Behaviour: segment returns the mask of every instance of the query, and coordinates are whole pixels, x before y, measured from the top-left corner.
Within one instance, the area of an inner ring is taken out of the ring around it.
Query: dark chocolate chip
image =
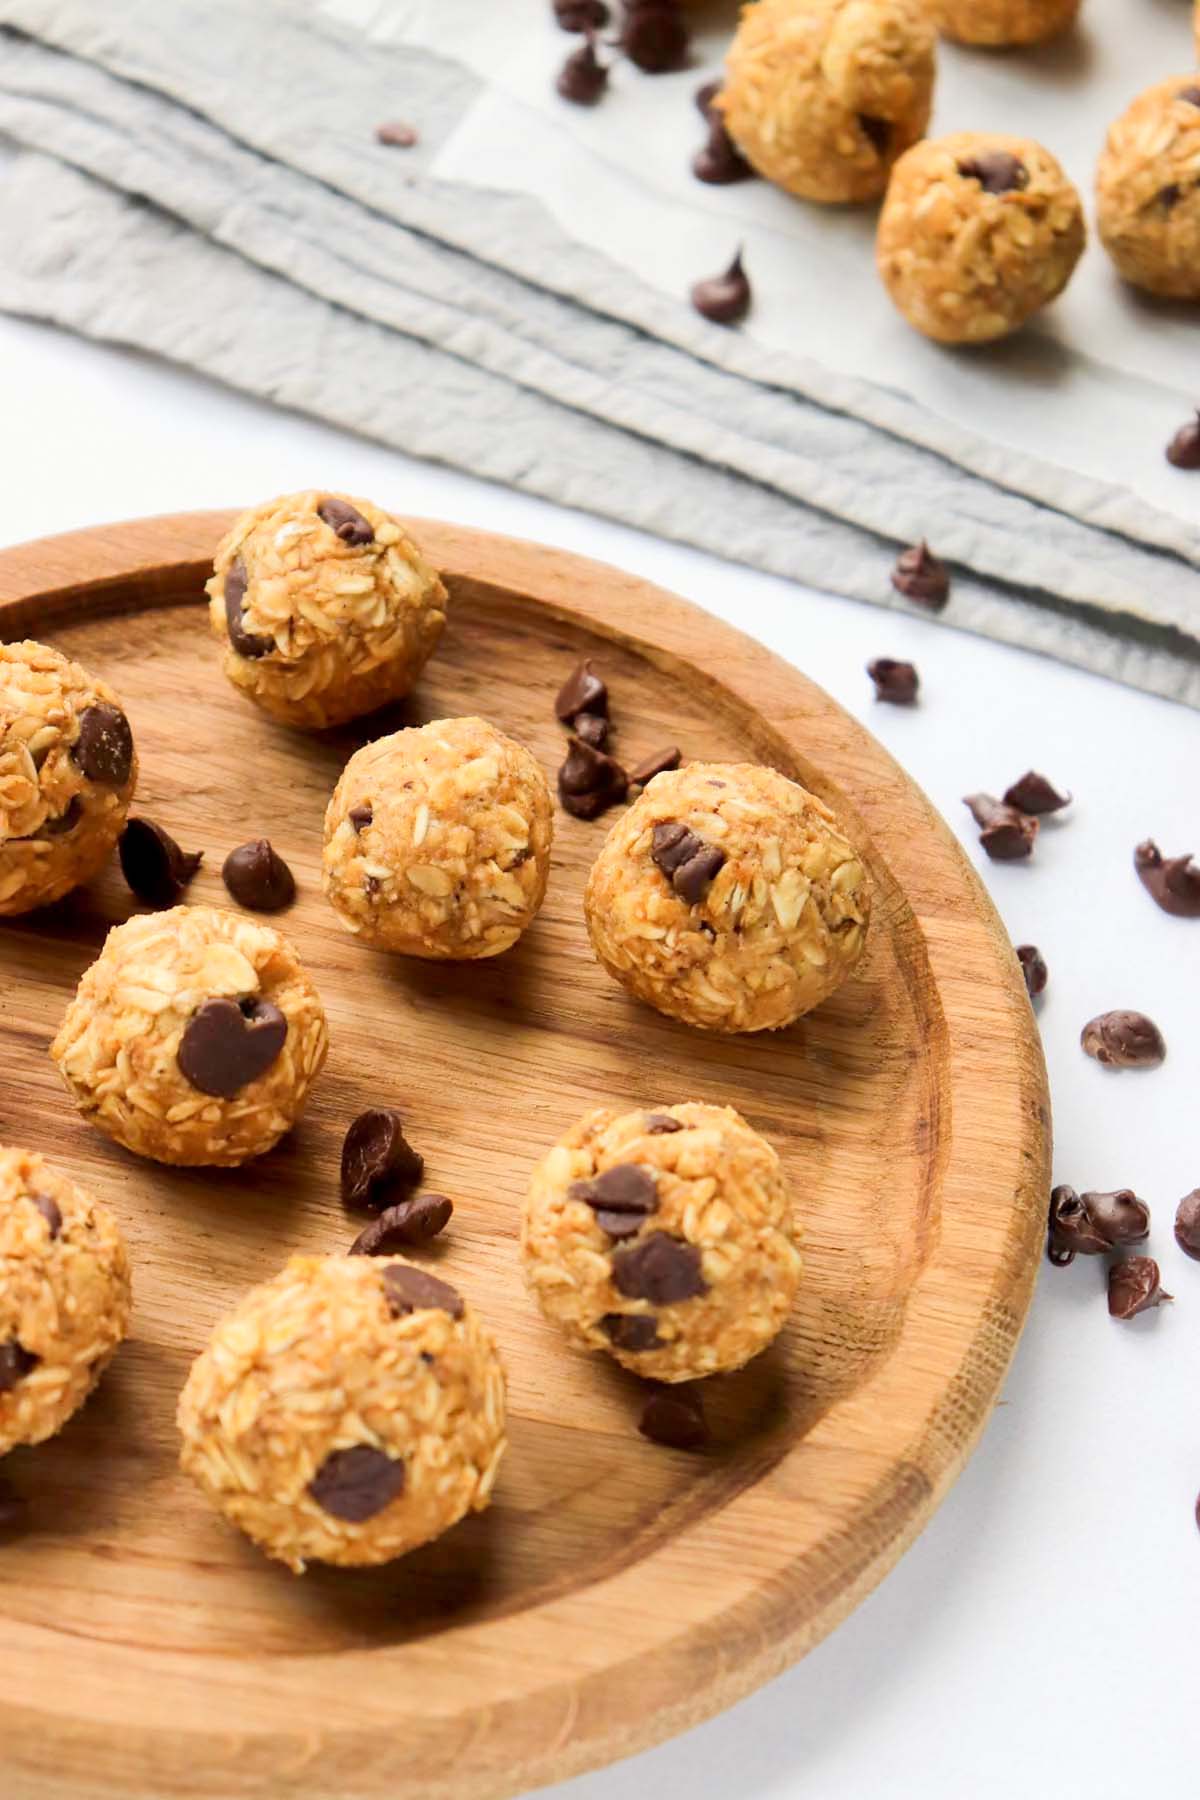
[[[1041,815],[1055,812],[1070,805],[1072,794],[1059,791],[1048,779],[1036,771],[1029,770],[1008,788],[1003,797],[1004,803],[1028,815]]]
[[[234,560],[225,574],[224,595],[226,622],[231,646],[236,653],[246,659],[260,659],[276,649],[274,638],[249,633],[244,624],[244,600],[248,582],[248,575],[243,558],[239,555]]]
[[[1146,840],[1135,847],[1134,860],[1139,879],[1161,909],[1174,916],[1191,918],[1200,917],[1200,869],[1190,853],[1174,858],[1164,858],[1153,840]]]
[[[1197,107],[1200,107],[1200,85],[1192,84],[1178,91],[1176,98]]]
[[[382,145],[388,147],[411,148],[419,142],[419,134],[415,127],[403,121],[389,121],[378,126],[376,130],[376,139]]]
[[[1200,470],[1200,412],[1196,417],[1181,426],[1170,440],[1165,453],[1168,461],[1174,466],[1182,470]]]
[[[980,843],[992,860],[1017,860],[1031,856],[1039,827],[1038,820],[985,793],[977,793],[963,798],[980,828]]]
[[[957,166],[957,172],[961,177],[978,181],[985,192],[996,195],[1023,190],[1029,185],[1029,171],[1025,164],[1009,152],[1001,150],[989,150],[960,161]]]
[[[403,1493],[406,1477],[405,1464],[370,1445],[357,1445],[330,1453],[308,1486],[308,1491],[319,1506],[333,1517],[352,1523],[361,1523],[375,1516]]]
[[[56,837],[66,835],[77,826],[83,815],[83,809],[79,797],[74,795],[62,813],[45,819],[37,831],[18,841],[48,837]]]
[[[39,1363],[40,1357],[28,1351],[15,1337],[0,1344],[0,1394],[10,1391],[26,1375]]]
[[[1132,1190],[1092,1191],[1079,1195],[1070,1186],[1059,1186],[1052,1191],[1048,1219],[1048,1259],[1057,1266],[1069,1266],[1076,1254],[1093,1255],[1145,1241],[1150,1231],[1150,1209]]]
[[[696,1247],[658,1230],[628,1248],[616,1251],[612,1257],[613,1280],[618,1292],[629,1299],[643,1299],[656,1306],[668,1305],[700,1296],[709,1290],[702,1274],[700,1254]]]
[[[1081,1032],[1081,1045],[1085,1052],[1104,1065],[1116,1068],[1152,1067],[1161,1064],[1166,1054],[1166,1046],[1161,1032],[1149,1018],[1139,1012],[1117,1009],[1100,1015],[1088,1022]]]
[[[659,1204],[655,1177],[652,1171],[639,1164],[621,1164],[613,1166],[592,1179],[576,1181],[568,1188],[568,1198],[583,1202],[594,1210],[599,1227],[612,1238],[619,1239],[636,1235],[646,1218],[657,1210]]]
[[[120,864],[125,881],[135,896],[146,905],[155,908],[167,908],[175,905],[200,866],[203,852],[186,853],[164,829],[148,819],[130,818],[123,829],[118,846]]]
[[[1048,968],[1040,951],[1034,944],[1016,946],[1016,954],[1021,966],[1027,990],[1031,1001],[1044,993],[1048,980]]]
[[[704,898],[713,881],[727,860],[725,852],[716,846],[706,845],[676,870],[672,878],[672,886],[688,906],[694,906]]]
[[[348,817],[356,833],[359,834],[373,823],[373,806],[369,803],[362,803],[350,809]]]
[[[1182,187],[1176,183],[1169,183],[1159,190],[1155,198],[1165,211],[1170,212],[1182,197]],[[1168,449],[1168,457],[1170,457],[1170,450]]]
[[[645,1132],[650,1135],[671,1134],[681,1131],[686,1128],[682,1122],[674,1118],[671,1114],[663,1112],[653,1112],[645,1115]]]
[[[349,1254],[374,1256],[395,1253],[405,1248],[428,1241],[443,1230],[452,1215],[453,1205],[447,1196],[429,1193],[388,1207],[361,1232],[350,1247]]]
[[[689,906],[696,905],[705,895],[713,880],[727,860],[725,853],[716,846],[711,845],[677,821],[667,821],[655,826],[652,835],[651,859],[670,881],[673,888]]]
[[[636,1213],[608,1211],[603,1209],[596,1209],[595,1216],[597,1225],[612,1241],[620,1241],[637,1236],[644,1222],[644,1216]]]
[[[1134,1256],[1115,1262],[1108,1271],[1108,1310],[1111,1317],[1124,1320],[1173,1300],[1173,1296],[1162,1289],[1159,1266],[1152,1257]]]
[[[270,913],[287,908],[295,900],[296,886],[291,870],[265,837],[243,843],[228,854],[222,869],[222,878],[229,893],[240,905],[251,910]]]
[[[573,723],[574,732],[581,740],[592,748],[603,749],[607,741],[609,732],[609,721],[604,717],[596,713],[581,712],[575,716]]]
[[[722,88],[722,82],[718,79],[711,79],[696,89],[694,95],[694,103],[701,116],[706,122],[711,120],[715,113],[714,103]]]
[[[560,97],[574,104],[588,106],[598,103],[607,89],[610,67],[600,61],[596,54],[594,38],[589,30],[585,43],[567,56],[556,78],[556,88]]]
[[[919,676],[913,663],[889,658],[877,658],[867,665],[867,672],[875,687],[876,700],[898,705],[912,705],[916,701],[919,685]]]
[[[711,322],[723,325],[732,325],[744,318],[751,305],[752,291],[742,263],[742,253],[740,248],[730,265],[724,272],[697,282],[691,289],[691,301],[696,311]]]
[[[184,1029],[177,1054],[178,1067],[190,1084],[202,1093],[229,1100],[272,1067],[282,1051],[288,1032],[287,1020],[274,1003],[252,996],[238,1001],[223,997],[206,1000],[193,1014]]]
[[[628,778],[625,770],[615,759],[572,736],[566,757],[558,772],[558,788],[560,803],[570,815],[583,819],[591,819],[625,799],[628,788]]]
[[[694,176],[709,185],[730,185],[754,178],[756,171],[742,154],[729,133],[723,118],[715,109],[708,114],[708,135],[705,142],[693,157],[691,166]]]
[[[424,1170],[424,1158],[413,1149],[404,1136],[401,1115],[395,1109],[367,1109],[355,1118],[345,1134],[341,1158],[341,1194],[345,1206],[380,1212],[404,1198],[420,1184]]]
[[[663,821],[653,828],[651,858],[660,871],[670,878],[678,867],[701,842],[685,825],[678,821]]]
[[[63,1223],[61,1211],[57,1203],[52,1197],[39,1193],[28,1196],[45,1221],[51,1240],[57,1239],[61,1232]]]
[[[70,751],[71,757],[86,778],[101,785],[120,789],[125,786],[131,774],[134,751],[132,731],[124,713],[109,704],[98,704],[87,709],[80,717],[78,735]]]
[[[682,754],[678,746],[671,745],[639,762],[629,773],[630,786],[645,786],[658,774],[675,770],[679,767],[682,760]]]
[[[858,114],[858,124],[879,156],[886,156],[892,137],[892,126],[889,120],[866,114]]]
[[[656,1317],[651,1314],[629,1314],[611,1313],[600,1318],[599,1325],[615,1347],[628,1353],[638,1353],[652,1350],[662,1347],[662,1341],[658,1335]]]
[[[359,546],[374,542],[374,526],[348,501],[338,496],[331,496],[324,499],[317,508],[317,514],[341,541],[349,545]]]
[[[639,1432],[650,1441],[678,1450],[697,1450],[709,1443],[710,1435],[699,1394],[694,1386],[679,1387],[673,1386],[657,1388],[646,1401],[638,1426]]]
[[[685,67],[688,59],[689,35],[678,0],[626,0],[619,41],[631,61],[645,72],[653,74],[669,72]]]
[[[590,29],[600,30],[609,22],[610,12],[605,0],[554,0],[554,11],[558,23],[565,31],[580,32]]]
[[[1176,1212],[1174,1230],[1177,1243],[1186,1254],[1195,1260],[1200,1260],[1200,1189],[1194,1189],[1179,1202]]]
[[[464,1306],[462,1298],[452,1286],[433,1275],[406,1263],[394,1263],[382,1271],[382,1281],[388,1306],[394,1317],[400,1317],[419,1310],[441,1310],[457,1321],[463,1316]]]
[[[891,574],[891,583],[894,589],[910,600],[936,611],[941,610],[946,605],[950,590],[950,580],[947,568],[930,550],[926,541],[922,540],[919,544],[904,550],[899,554]]]
[[[564,724],[571,724],[578,714],[585,713],[607,717],[609,705],[607,687],[602,678],[595,673],[590,658],[579,663],[561,687],[555,699],[555,715]]]

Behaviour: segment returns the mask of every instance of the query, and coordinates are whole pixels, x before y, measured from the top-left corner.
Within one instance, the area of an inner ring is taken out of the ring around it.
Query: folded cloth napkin
[[[1200,533],[1117,490],[989,444],[886,389],[761,350],[703,321],[564,234],[534,200],[436,180],[424,168],[479,92],[479,76],[426,49],[363,44],[352,31],[278,0],[173,0],[167,30],[157,0],[0,0],[0,130],[25,149],[4,174],[0,224],[0,307],[143,348],[404,449],[827,589],[894,604],[887,574],[896,546],[928,535],[957,571],[946,620],[1200,705]],[[398,115],[420,119],[422,144],[402,153],[376,144],[374,125]]]

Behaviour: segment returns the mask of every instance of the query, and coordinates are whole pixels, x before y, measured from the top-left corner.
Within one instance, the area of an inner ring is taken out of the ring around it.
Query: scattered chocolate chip
[[[388,1305],[394,1317],[400,1317],[419,1310],[441,1310],[457,1321],[463,1316],[464,1306],[462,1298],[454,1288],[439,1278],[407,1263],[394,1263],[382,1271],[382,1280]]]
[[[1023,813],[1016,808],[985,793],[977,793],[963,798],[980,828],[980,844],[993,860],[1017,860],[1031,855],[1039,827],[1037,819]]]
[[[1048,971],[1046,963],[1039,949],[1031,944],[1016,946],[1016,955],[1021,966],[1027,990],[1031,1001],[1044,993],[1048,980]]]
[[[429,1193],[388,1207],[361,1232],[351,1245],[348,1254],[373,1256],[396,1253],[406,1247],[426,1242],[444,1229],[452,1216],[453,1204],[447,1196]]]
[[[591,748],[602,749],[607,741],[609,730],[609,720],[598,714],[582,712],[575,716],[573,727],[576,735]]]
[[[1161,909],[1175,917],[1200,917],[1200,869],[1190,853],[1174,858],[1164,858],[1153,840],[1148,839],[1136,846],[1134,854],[1135,867],[1142,884]]]
[[[691,289],[691,301],[696,311],[709,321],[723,325],[732,325],[744,318],[751,305],[752,291],[742,263],[742,253],[739,249],[728,269],[720,274],[697,282]]]
[[[888,120],[867,114],[858,114],[858,124],[879,156],[886,155],[891,141],[892,127]]]
[[[714,103],[722,88],[722,82],[718,79],[711,79],[696,89],[694,95],[694,103],[701,116],[706,122],[711,120],[715,113]]]
[[[330,496],[322,501],[317,510],[317,514],[344,543],[357,546],[373,542],[375,534],[372,525],[350,502],[340,497]]]
[[[609,707],[608,692],[604,680],[595,673],[591,660],[587,659],[579,663],[559,690],[554,703],[556,717],[570,727],[579,714],[585,713],[607,718]]]
[[[674,1118],[671,1114],[663,1112],[652,1112],[645,1115],[645,1132],[650,1135],[671,1134],[681,1131],[685,1128],[682,1122]]]
[[[554,11],[558,23],[565,31],[580,32],[590,29],[600,30],[609,22],[610,12],[605,0],[554,0]]]
[[[1068,1266],[1077,1254],[1091,1255],[1145,1241],[1150,1231],[1150,1208],[1130,1190],[1092,1191],[1079,1195],[1070,1186],[1059,1186],[1052,1191],[1048,1219],[1048,1257],[1055,1266]]]
[[[678,746],[671,745],[639,762],[629,773],[629,782],[631,786],[645,786],[659,773],[672,771],[678,768],[682,760],[682,753]]]
[[[373,823],[373,806],[369,803],[362,803],[350,809],[348,817],[356,833],[359,834]]]
[[[378,126],[376,130],[376,140],[385,147],[412,148],[419,142],[419,134],[415,127],[403,121],[389,121]]]
[[[936,611],[946,606],[950,590],[950,580],[947,568],[929,549],[927,542],[923,540],[917,545],[904,550],[898,556],[891,575],[891,584],[902,596]]]
[[[1134,1256],[1115,1262],[1108,1271],[1108,1310],[1111,1317],[1124,1321],[1142,1312],[1173,1300],[1173,1296],[1161,1288],[1159,1265],[1152,1257]]]
[[[352,1523],[361,1523],[375,1516],[404,1492],[406,1474],[404,1463],[369,1445],[357,1445],[330,1453],[308,1486],[308,1492],[321,1508],[334,1517]]]
[[[51,1240],[57,1239],[61,1232],[63,1222],[61,1210],[52,1197],[39,1193],[28,1196],[45,1221]]]
[[[265,837],[246,842],[231,851],[223,863],[222,878],[233,899],[249,910],[271,913],[287,908],[295,900],[296,886],[291,870]]]
[[[977,180],[985,192],[995,195],[1022,190],[1028,186],[1029,172],[1025,164],[1009,152],[1001,150],[984,151],[957,164],[957,172],[963,178]]]
[[[889,658],[877,658],[867,665],[867,672],[875,687],[877,700],[899,705],[910,705],[916,702],[919,684],[918,672],[912,662],[900,661]]]
[[[661,1348],[663,1340],[658,1337],[656,1317],[651,1314],[627,1314],[611,1313],[603,1316],[599,1321],[599,1326],[609,1338],[615,1348],[631,1353],[638,1353]]]
[[[70,750],[70,755],[85,777],[101,785],[120,789],[125,786],[131,774],[134,752],[132,732],[126,715],[116,707],[101,703],[86,709],[80,717],[78,735]]]
[[[276,648],[274,639],[249,632],[244,623],[244,600],[248,582],[248,575],[243,558],[239,555],[234,560],[225,574],[224,595],[226,622],[231,646],[236,653],[246,659],[260,659]]]
[[[1176,1212],[1174,1230],[1177,1243],[1187,1256],[1200,1261],[1200,1189],[1194,1189],[1179,1202]]]
[[[613,1283],[625,1298],[646,1300],[656,1306],[668,1305],[702,1295],[709,1290],[702,1274],[700,1254],[696,1247],[658,1230],[640,1239],[636,1244],[612,1253]]]
[[[687,66],[689,35],[678,0],[626,0],[619,40],[621,46],[636,66],[651,74],[670,72]]]
[[[1181,426],[1170,440],[1165,453],[1168,461],[1174,466],[1182,470],[1200,470],[1200,411],[1196,417]],[[1174,191],[1174,200],[1169,204],[1173,204],[1180,198],[1177,187]],[[1162,199],[1168,190],[1164,190],[1158,198]]]
[[[558,789],[560,801],[565,811],[577,818],[592,819],[610,807],[624,800],[628,789],[628,776],[616,759],[572,736],[566,757],[558,772]]]
[[[696,178],[710,185],[729,185],[754,178],[757,172],[742,154],[729,133],[722,116],[714,109],[708,113],[708,135],[705,142],[693,157],[691,166]]]
[[[646,1401],[638,1426],[639,1432],[650,1441],[678,1450],[694,1450],[704,1447],[709,1441],[710,1435],[699,1394],[694,1386],[657,1388]]]
[[[673,888],[689,906],[697,904],[705,895],[713,880],[727,860],[725,853],[716,846],[711,845],[677,821],[666,821],[655,826],[652,835],[651,860],[669,880]]]
[[[560,97],[574,104],[589,106],[598,103],[606,91],[609,77],[609,67],[600,61],[596,54],[594,38],[589,30],[585,43],[567,56],[556,79],[556,88]]]
[[[1134,1011],[1117,1009],[1100,1015],[1088,1022],[1081,1032],[1081,1045],[1085,1052],[1104,1065],[1116,1068],[1151,1067],[1161,1064],[1166,1054],[1165,1041],[1157,1026],[1146,1016]]]
[[[38,1364],[40,1357],[26,1350],[16,1337],[0,1344],[0,1395],[9,1391]]]
[[[1176,98],[1197,107],[1200,107],[1200,85],[1192,84],[1178,91]]]
[[[413,1149],[404,1136],[401,1115],[393,1109],[367,1109],[356,1117],[346,1132],[341,1155],[341,1194],[345,1206],[380,1212],[404,1198],[420,1184],[424,1171],[424,1158]]]
[[[222,997],[206,1000],[193,1014],[184,1029],[177,1054],[178,1067],[190,1084],[202,1093],[229,1100],[272,1067],[283,1049],[288,1030],[287,1019],[274,1004],[254,996],[237,1001]]]
[[[1003,797],[1004,803],[1028,815],[1041,815],[1056,812],[1070,804],[1072,797],[1069,793],[1061,793],[1045,776],[1030,770],[1008,788]]]
[[[125,881],[136,898],[152,908],[168,908],[175,905],[200,866],[203,852],[186,853],[164,829],[148,819],[132,818],[127,821],[118,843],[119,861]]]

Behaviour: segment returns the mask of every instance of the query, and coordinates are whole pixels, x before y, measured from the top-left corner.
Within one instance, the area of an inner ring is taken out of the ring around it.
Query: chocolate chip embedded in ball
[[[70,751],[71,758],[86,778],[100,785],[120,789],[128,783],[133,766],[134,746],[131,728],[125,714],[113,706],[101,704],[87,709],[80,717],[78,736]]]
[[[962,178],[978,182],[986,194],[997,195],[1022,191],[1029,185],[1029,170],[1022,161],[1010,153],[1002,150],[985,150],[960,161],[956,168]]]
[[[394,1317],[400,1317],[417,1311],[433,1309],[443,1311],[456,1320],[463,1316],[464,1304],[460,1295],[452,1286],[427,1272],[405,1263],[396,1263],[383,1270],[382,1278],[386,1301]]]
[[[14,1337],[0,1344],[0,1395],[10,1391],[38,1365],[39,1359],[37,1355],[29,1351]]]
[[[118,853],[123,876],[132,893],[146,905],[156,909],[165,909],[175,905],[200,866],[203,852],[186,853],[166,830],[147,818],[131,818],[126,824],[118,843]]]
[[[349,1523],[361,1523],[375,1516],[403,1494],[406,1481],[405,1464],[370,1445],[356,1445],[330,1453],[309,1484],[308,1492],[324,1511]]]
[[[244,601],[248,583],[248,572],[243,558],[239,555],[232,562],[226,573],[224,583],[224,602],[226,623],[231,646],[238,655],[249,660],[261,659],[276,648],[275,639],[252,633],[246,629],[243,615]]]
[[[279,911],[291,905],[295,898],[296,886],[291,870],[265,837],[246,842],[230,852],[223,865],[222,877],[228,891],[237,902],[248,909],[267,913]]]
[[[361,512],[348,501],[339,497],[328,497],[321,502],[317,508],[318,515],[330,528],[340,540],[349,545],[360,546],[373,542],[375,537],[374,528]]]
[[[662,1340],[658,1334],[656,1317],[652,1314],[633,1314],[611,1313],[600,1317],[599,1326],[615,1348],[634,1354],[645,1353],[662,1347]]]
[[[191,1085],[207,1095],[229,1100],[267,1072],[281,1054],[288,1032],[287,1019],[273,1003],[254,996],[237,1001],[223,997],[206,1000],[193,1014],[184,1029],[177,1055],[179,1068]]]
[[[655,826],[652,834],[651,859],[669,880],[674,891],[690,906],[697,905],[706,895],[710,886],[726,862],[726,853],[719,847],[709,843],[678,821],[667,821]]]
[[[659,1230],[643,1238],[636,1245],[614,1252],[612,1259],[613,1283],[622,1296],[631,1299],[644,1299],[653,1305],[662,1306],[677,1303],[706,1294],[709,1286],[703,1277],[699,1252],[692,1245]]]

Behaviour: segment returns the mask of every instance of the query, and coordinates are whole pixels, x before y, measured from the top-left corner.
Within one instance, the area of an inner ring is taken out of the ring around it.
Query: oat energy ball
[[[136,916],[110,931],[99,958],[83,975],[50,1052],[82,1115],[134,1153],[168,1164],[234,1166],[268,1150],[295,1124],[327,1053],[327,1033],[322,1005],[292,946],[273,928],[244,916],[216,908],[179,906],[168,911]]]
[[[656,776],[610,833],[586,883],[585,912],[593,949],[607,971],[638,998],[691,1025],[724,1033],[785,1027],[829,996],[851,972],[862,952],[870,904],[868,876],[829,809],[812,794],[770,768],[749,764],[696,763]]]
[[[961,132],[915,145],[896,164],[879,221],[876,252],[879,272],[894,304],[910,324],[929,338],[948,343],[982,343],[1010,334],[1064,289],[1085,244],[1085,227],[1080,197],[1054,158],[1033,140],[990,133]]]
[[[449,1284],[400,1259],[296,1255],[275,1278],[251,1290],[219,1325],[191,1370],[178,1406],[182,1465],[222,1513],[268,1553],[301,1573],[310,1559],[343,1565],[381,1564],[436,1537],[469,1513],[487,1507],[505,1445],[505,1381],[495,1344],[476,1314]]]
[[[223,670],[237,688],[278,720],[302,727],[325,728],[361,716],[410,692],[443,633],[447,595],[441,580],[394,518],[367,502],[314,490],[273,500],[242,515],[217,550],[214,574],[207,584],[212,629],[223,645]]]
[[[761,1351],[780,1331],[792,1307],[801,1271],[797,1226],[778,1157],[770,1145],[731,1108],[689,1103],[619,1115],[605,1108],[589,1112],[535,1169],[522,1214],[521,1251],[525,1277],[544,1314],[580,1348],[607,1351],[631,1371],[665,1382],[686,1381],[739,1367]]]
[[[112,1213],[35,1153],[0,1147],[0,1456],[18,1445],[38,1444],[56,1433],[89,1396],[127,1331],[131,1304],[129,1262],[121,1235]]]
[[[546,779],[532,753],[479,717],[440,720],[399,732],[362,747],[346,765],[326,813],[323,870],[325,892],[345,927],[376,947],[423,958],[471,960],[496,955],[511,947],[541,908],[548,877],[554,812]]]
[[[130,724],[113,690],[55,650],[33,641],[0,644],[0,916],[14,916],[53,902],[96,874],[110,855],[123,826],[136,785],[137,761]]]
[[[727,59],[726,83],[714,102],[739,150],[761,175],[799,197],[825,203],[864,202],[883,193],[893,161],[923,134],[929,118],[935,70],[935,34],[924,0],[761,0],[745,7]]]
[[[1098,165],[1096,183],[1098,231],[1104,246],[1124,280],[1153,294],[1182,299],[1200,299],[1200,75],[1174,77],[1144,91],[1111,127]]]
[[[943,35],[963,43],[996,47],[1019,46],[1040,42],[1062,32],[1073,22],[1079,10],[1080,0],[932,0],[931,10],[936,23]]]

